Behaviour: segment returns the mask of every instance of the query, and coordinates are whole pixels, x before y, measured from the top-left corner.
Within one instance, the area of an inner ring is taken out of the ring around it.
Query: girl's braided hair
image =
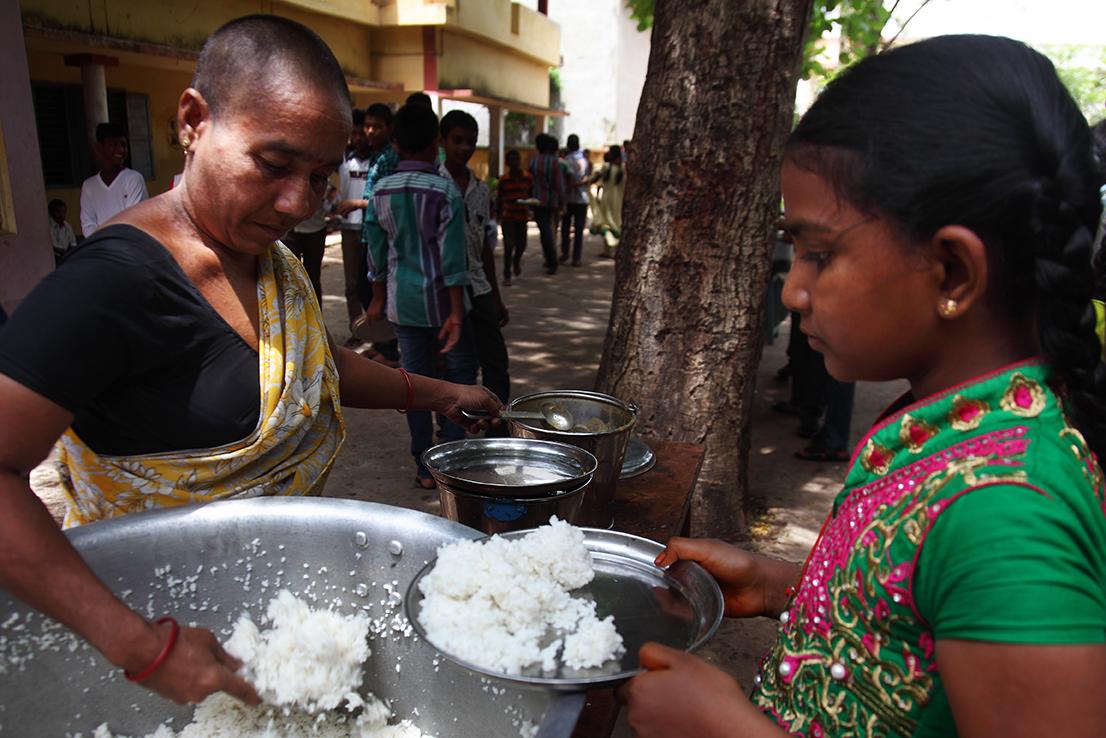
[[[927,240],[943,226],[954,224],[972,229],[987,245],[992,287],[989,297],[1010,316],[1012,325],[1036,326],[1042,351],[1060,385],[1069,417],[1101,459],[1106,457],[1106,369],[1101,360],[1102,348],[1094,331],[1092,243],[1102,207],[1089,125],[1045,57],[1024,44],[1006,38],[966,35],[937,37],[891,50],[860,62],[830,84],[800,122],[787,143],[787,159],[828,179],[842,198],[862,211],[886,216],[912,238]]]

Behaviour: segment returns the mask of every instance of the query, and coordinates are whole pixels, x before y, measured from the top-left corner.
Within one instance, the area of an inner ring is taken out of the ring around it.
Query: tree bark
[[[779,209],[778,175],[782,144],[791,127],[795,90],[810,7],[810,0],[657,0],[650,57],[628,164],[622,240],[618,253],[610,327],[605,340],[597,385],[599,390],[640,405],[637,433],[661,439],[707,444],[707,453],[691,507],[694,532],[734,539],[744,532],[750,409],[762,343],[764,302]]]

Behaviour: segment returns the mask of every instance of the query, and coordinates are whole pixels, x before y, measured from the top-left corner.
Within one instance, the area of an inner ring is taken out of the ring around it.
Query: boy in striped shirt
[[[386,317],[393,325],[399,342],[402,365],[410,373],[436,377],[439,354],[445,359],[447,381],[475,385],[478,365],[466,319],[469,306],[465,289],[470,281],[466,249],[464,203],[454,181],[439,175],[437,165],[439,136],[437,116],[426,106],[407,104],[395,115],[395,138],[401,159],[394,174],[378,180],[364,217],[370,272],[374,276],[373,297],[365,316],[373,321]],[[421,465],[421,454],[433,444],[433,421],[430,411],[407,412],[412,451],[418,470],[417,485],[429,490],[435,485],[427,469]],[[439,441],[459,440],[466,435],[462,428],[446,420],[439,434]]]

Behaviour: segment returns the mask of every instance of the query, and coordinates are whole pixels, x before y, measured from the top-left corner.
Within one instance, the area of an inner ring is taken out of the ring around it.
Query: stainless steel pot
[[[509,688],[490,690],[475,676],[441,657],[422,640],[392,629],[393,617],[403,624],[401,597],[414,576],[445,542],[482,537],[478,531],[423,513],[373,503],[319,498],[258,498],[138,514],[84,526],[66,534],[102,581],[149,618],[167,614],[211,629],[224,638],[243,609],[258,623],[268,601],[283,587],[347,614],[361,609],[383,626],[370,644],[373,652],[365,667],[364,688],[390,701],[397,716],[412,719],[423,731],[445,737],[517,738],[521,720],[538,724],[540,738],[569,738],[583,704],[583,694],[559,695],[549,691]],[[56,737],[81,731],[88,735],[105,720],[112,731],[142,736],[170,716],[178,730],[189,721],[192,708],[177,706],[125,681],[119,671],[61,626],[38,615],[0,589],[0,724],[4,735]]]
[[[629,435],[636,421],[637,406],[602,393],[580,390],[559,390],[526,395],[510,402],[510,410],[538,412],[546,404],[555,403],[572,416],[574,424],[582,430],[558,431],[541,421],[509,420],[508,425],[512,436],[562,442],[581,448],[593,454],[597,461],[597,468],[587,489],[579,514],[578,525],[590,527],[609,528],[613,526],[613,505],[615,490],[621,471]],[[590,422],[598,421],[603,430],[585,430],[581,428]]]
[[[551,493],[541,497],[515,495],[501,491],[495,496],[480,495],[464,489],[457,489],[437,479],[442,514],[447,518],[489,534],[528,530],[547,524],[552,515],[575,525],[589,482],[585,481],[572,489]]]

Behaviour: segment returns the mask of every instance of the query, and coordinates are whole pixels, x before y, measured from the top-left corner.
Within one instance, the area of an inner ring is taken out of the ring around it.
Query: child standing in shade
[[[558,157],[558,143],[556,137],[543,133],[537,136],[535,141],[536,153],[529,166],[529,170],[533,177],[533,196],[538,202],[533,208],[534,218],[539,229],[542,249],[547,274],[556,274],[558,261],[554,238],[554,218],[564,204],[566,193],[564,170]]]
[[[368,320],[389,319],[398,338],[403,368],[412,373],[435,377],[437,357],[444,354],[447,378],[459,384],[475,384],[478,364],[465,318],[470,307],[465,288],[471,283],[465,240],[465,204],[453,180],[440,176],[437,165],[439,134],[437,116],[426,106],[408,103],[395,115],[395,140],[401,157],[395,173],[378,181],[365,215],[365,234],[368,245],[369,268],[373,276],[373,296],[366,313]],[[421,462],[422,453],[433,444],[433,420],[429,411],[412,411],[406,414],[411,436],[411,451],[417,467],[416,485],[429,490],[435,486],[432,478]],[[461,427],[447,420],[440,431],[440,441],[458,440],[466,435]]]
[[[521,154],[514,148],[505,154],[508,171],[499,181],[498,190],[499,213],[504,245],[504,285],[511,285],[513,276],[521,275],[521,259],[526,248],[529,213],[528,206],[519,202],[532,196],[533,184],[532,176],[521,168]]]
[[[489,220],[489,193],[486,184],[478,179],[467,165],[475,151],[478,134],[478,122],[465,111],[453,110],[442,117],[440,128],[446,158],[440,169],[441,174],[454,182],[462,194],[465,204],[465,234],[470,280],[468,292],[472,308],[469,313],[476,352],[479,360],[483,385],[490,390],[506,405],[510,397],[510,381],[507,349],[501,329],[510,319],[498,287],[493,253],[485,231]],[[488,435],[506,435],[506,424],[497,424],[489,428]]]

